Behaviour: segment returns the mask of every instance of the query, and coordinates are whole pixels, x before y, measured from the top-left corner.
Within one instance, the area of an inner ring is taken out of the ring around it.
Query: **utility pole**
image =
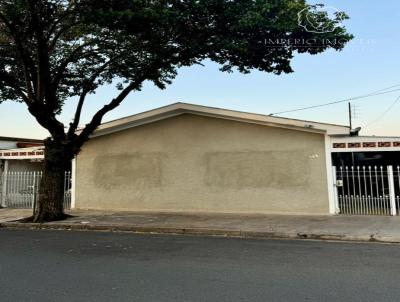
[[[348,105],[349,117],[349,121],[350,131],[352,128],[352,113],[351,108],[351,104],[349,101]]]
[[[351,135],[352,126],[352,117],[351,102],[348,102],[348,106],[349,118],[350,134],[351,137],[352,133]],[[355,152],[351,152],[351,156],[352,166],[355,166],[354,153]]]

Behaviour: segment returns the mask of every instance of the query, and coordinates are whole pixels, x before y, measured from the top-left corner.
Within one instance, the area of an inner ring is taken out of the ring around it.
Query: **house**
[[[42,162],[44,157],[43,140],[11,137],[0,137],[0,207],[12,207],[19,208],[32,207],[32,203],[35,195],[33,187],[37,188],[39,183],[37,177],[42,169]]]
[[[335,136],[331,138],[331,145],[333,182],[336,208],[335,213],[358,215],[400,215],[400,137],[376,136]]]
[[[269,116],[181,103],[177,103],[100,125],[71,164],[72,171],[66,171],[64,187],[65,194],[64,207],[69,208],[166,212],[251,213],[274,214],[309,214],[400,215],[400,137],[368,136],[358,136],[358,129],[351,130],[346,126]],[[44,155],[42,141],[10,138],[3,138],[0,156],[5,171],[0,180],[1,207],[32,207],[41,177],[41,165]]]
[[[332,158],[334,166],[384,166],[391,165],[396,167],[400,165],[400,137],[380,136],[364,136],[350,137],[346,136],[342,137],[332,137]]]
[[[276,117],[182,103],[176,103],[171,105],[102,124],[83,147],[74,164],[76,170],[75,207],[85,209],[173,212],[246,213],[283,214],[334,214],[337,210],[333,182],[331,154],[332,138],[349,136],[349,127],[345,126]]]
[[[41,162],[43,159],[43,140],[33,139],[12,137],[8,137],[0,136],[0,173],[4,171],[34,171],[41,170]]]

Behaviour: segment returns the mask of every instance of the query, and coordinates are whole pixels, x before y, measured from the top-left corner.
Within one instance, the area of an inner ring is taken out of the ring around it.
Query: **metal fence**
[[[43,172],[39,171],[30,171],[28,172],[3,172],[1,175],[1,204],[3,207],[14,208],[33,208],[37,200],[39,187]],[[64,208],[69,209],[71,206],[71,185],[72,187],[71,171],[66,171],[64,179]]]
[[[340,167],[333,167],[335,188],[335,200],[340,214],[359,215],[399,215],[400,201],[400,167],[386,166],[344,166]]]

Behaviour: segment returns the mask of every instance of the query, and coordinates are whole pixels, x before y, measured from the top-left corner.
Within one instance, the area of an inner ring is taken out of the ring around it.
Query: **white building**
[[[5,171],[36,171],[41,170],[41,163],[43,159],[43,141],[41,140],[24,138],[8,137],[4,137],[0,136],[0,172]]]

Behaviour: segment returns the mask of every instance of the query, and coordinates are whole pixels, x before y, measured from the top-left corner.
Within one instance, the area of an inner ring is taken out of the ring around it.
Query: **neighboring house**
[[[345,214],[370,215],[400,215],[400,137],[374,136],[359,136],[355,137],[343,136],[331,137],[331,148],[333,167],[333,184],[334,188],[336,213]]]
[[[333,165],[338,166],[384,166],[391,165],[395,167],[400,166],[400,137],[370,136],[358,136],[356,137],[337,137],[333,138],[332,156],[333,160]]]
[[[39,181],[37,177],[42,169],[42,163],[44,155],[43,146],[43,141],[41,140],[23,138],[7,137],[0,137],[0,207],[13,207],[20,208],[31,207],[35,196],[35,191],[38,185]]]
[[[41,140],[24,138],[8,137],[0,137],[0,172],[7,170],[8,171],[36,171],[41,170],[41,163],[43,159],[43,141]]]
[[[13,208],[30,208],[34,207],[42,176],[43,163],[44,157],[44,150],[43,141],[39,140],[18,138],[0,137],[0,163],[0,208],[4,207]],[[72,200],[72,189],[73,181],[71,177],[71,171],[65,171],[64,188],[64,207],[68,209],[73,207]]]
[[[349,136],[349,127],[343,126],[254,114],[181,103],[177,103],[168,106],[102,124],[84,146],[76,161],[76,194],[75,207],[89,209],[148,211],[227,213],[323,214],[336,213],[331,167],[331,136],[336,135]]]
[[[0,150],[7,149],[12,149],[23,148],[32,147],[43,146],[43,140],[33,139],[24,138],[10,137],[0,136]]]

